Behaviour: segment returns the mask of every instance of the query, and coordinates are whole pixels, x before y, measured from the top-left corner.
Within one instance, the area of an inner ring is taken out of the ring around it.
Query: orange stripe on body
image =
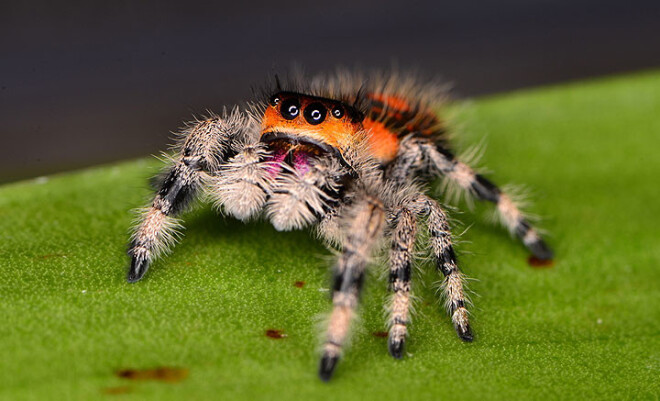
[[[379,121],[375,121],[370,118],[365,118],[363,124],[368,133],[368,141],[371,154],[382,163],[386,163],[389,162],[395,158],[397,154],[399,146],[399,141],[397,135],[385,126],[385,124]]]
[[[393,108],[400,112],[407,112],[411,110],[409,102],[405,99],[401,97],[397,96],[380,93],[367,93],[367,98],[371,99],[381,103],[389,108]]]

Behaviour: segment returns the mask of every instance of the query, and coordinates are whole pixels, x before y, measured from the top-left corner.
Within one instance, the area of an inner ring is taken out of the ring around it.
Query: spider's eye
[[[270,98],[269,102],[271,106],[275,106],[280,103],[281,99],[278,95],[275,95]]]
[[[300,104],[298,100],[294,98],[284,100],[281,105],[280,113],[285,119],[289,120],[293,120],[299,115],[300,111]]]
[[[326,116],[327,112],[324,106],[320,103],[312,103],[305,108],[304,113],[305,118],[308,123],[312,125],[316,125],[322,123]]]
[[[344,115],[344,111],[342,107],[340,106],[335,106],[332,110],[332,115],[336,118],[342,118]]]

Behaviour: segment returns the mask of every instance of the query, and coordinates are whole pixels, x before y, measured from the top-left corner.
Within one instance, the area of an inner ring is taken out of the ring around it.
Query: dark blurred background
[[[0,10],[0,182],[4,182],[159,152],[169,143],[170,133],[193,115],[249,99],[252,86],[264,83],[266,75],[288,70],[295,62],[310,73],[331,70],[337,65],[386,68],[395,64],[402,68],[416,67],[422,74],[438,76],[454,84],[454,97],[465,97],[660,66],[660,0],[612,1],[608,0],[536,1],[529,0],[479,1],[308,1],[256,1],[155,3],[120,1],[106,2],[1,1]]]

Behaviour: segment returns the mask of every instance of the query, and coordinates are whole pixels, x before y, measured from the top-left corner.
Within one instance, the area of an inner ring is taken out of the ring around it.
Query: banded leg
[[[392,286],[395,293],[391,304],[389,347],[390,352],[396,359],[402,356],[409,317],[410,301],[410,269],[413,255],[416,230],[416,218],[425,217],[430,241],[437,267],[444,274],[443,290],[448,310],[457,333],[463,341],[472,341],[473,337],[469,324],[463,285],[464,277],[458,267],[455,253],[453,249],[449,224],[445,213],[436,201],[424,195],[420,196],[403,206],[397,219],[393,234],[393,242],[390,257],[391,263],[390,280],[400,284]]]
[[[544,260],[552,259],[553,253],[538,233],[524,216],[510,196],[503,192],[493,183],[481,175],[476,173],[471,167],[455,158],[452,153],[427,141],[420,145],[433,166],[442,174],[457,184],[460,188],[474,195],[481,200],[485,200],[496,204],[498,214],[503,224],[507,229],[518,237],[535,257]]]
[[[392,236],[392,243],[390,253],[390,271],[389,278],[391,289],[393,293],[389,307],[389,322],[388,350],[394,358],[402,359],[407,331],[407,326],[410,320],[410,309],[411,305],[410,292],[411,269],[412,265],[417,227],[417,218],[411,210],[404,208],[398,214]]]
[[[342,253],[335,267],[333,290],[333,307],[326,333],[319,369],[319,375],[322,381],[328,381],[332,376],[348,334],[349,327],[357,306],[360,292],[364,278],[364,272],[372,251],[382,231],[384,220],[384,212],[381,203],[373,198],[368,197],[357,202],[352,209],[352,220],[348,226]]]
[[[221,162],[232,153],[230,140],[241,131],[245,121],[237,109],[230,114],[219,117],[214,117],[198,123],[185,132],[186,136],[181,146],[176,160],[160,187],[151,205],[143,214],[132,238],[128,251],[131,261],[127,276],[127,281],[133,283],[140,280],[147,271],[151,263],[159,254],[166,250],[173,244],[175,237],[175,230],[178,226],[175,216],[182,212],[197,194],[206,172],[211,173],[215,172]]]
[[[441,271],[445,277],[443,284],[443,292],[446,299],[447,310],[451,316],[455,329],[459,337],[464,341],[469,342],[473,340],[472,332],[469,325],[465,294],[463,286],[464,276],[457,266],[457,259],[452,245],[450,227],[445,213],[437,202],[427,197],[423,197],[428,209],[427,223],[430,236],[431,245],[437,264],[437,269]]]

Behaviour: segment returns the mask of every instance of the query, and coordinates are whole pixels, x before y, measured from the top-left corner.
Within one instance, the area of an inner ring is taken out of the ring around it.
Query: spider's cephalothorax
[[[323,381],[330,378],[344,346],[357,303],[367,264],[384,239],[389,243],[389,282],[393,294],[389,306],[389,353],[396,358],[402,358],[411,308],[410,280],[419,220],[424,220],[437,268],[444,276],[443,287],[447,308],[459,337],[466,342],[474,339],[468,321],[462,274],[458,268],[446,213],[438,203],[423,192],[424,182],[439,176],[466,193],[495,204],[501,221],[539,259],[551,259],[552,253],[509,196],[457,158],[448,147],[445,125],[432,110],[441,92],[434,87],[396,76],[377,77],[369,81],[358,75],[341,73],[334,77],[312,80],[309,88],[278,88],[244,112],[238,109],[191,124],[183,133],[178,152],[151,205],[143,214],[133,236],[129,251],[132,260],[127,279],[130,283],[140,280],[157,254],[171,247],[178,224],[174,217],[204,188],[226,213],[242,220],[264,215],[279,230],[299,229],[314,224],[322,238],[340,247],[341,253],[335,266],[332,293],[333,308],[325,335],[319,373]]]

